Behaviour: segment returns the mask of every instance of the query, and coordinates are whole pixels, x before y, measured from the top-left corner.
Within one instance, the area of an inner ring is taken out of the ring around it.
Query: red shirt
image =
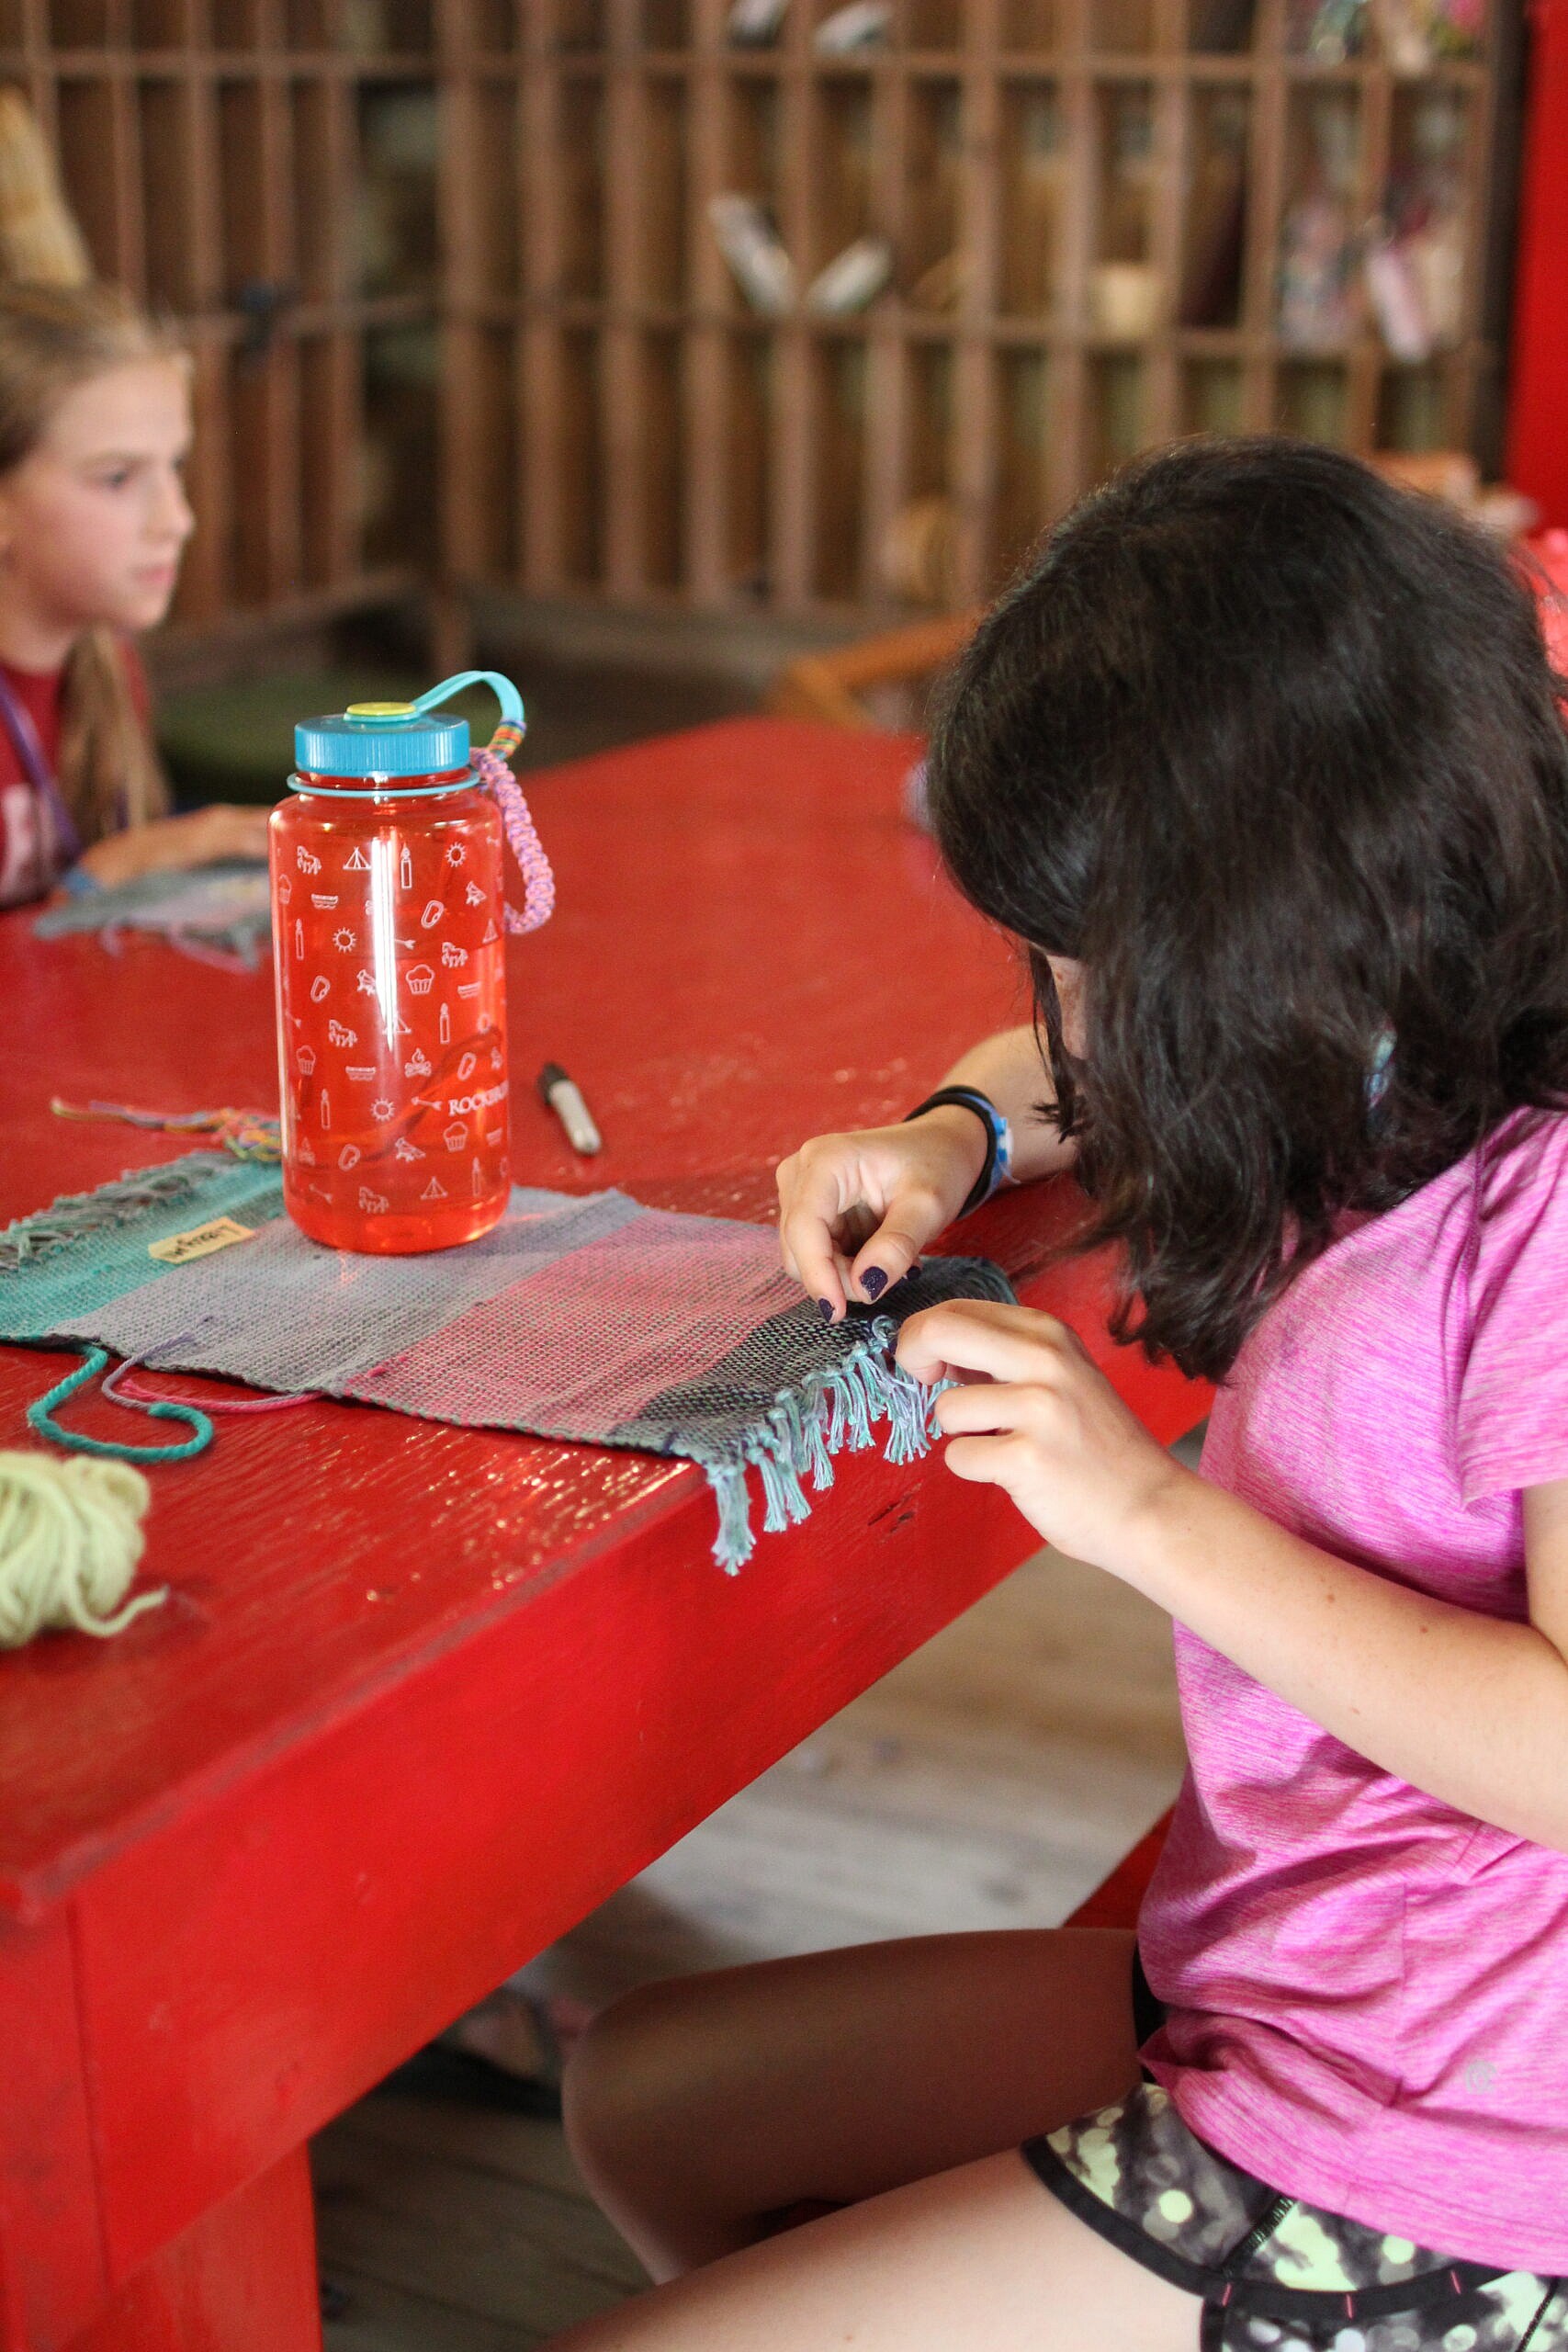
[[[48,805],[35,788],[6,728],[0,724],[0,908],[41,896],[54,886],[68,861]],[[64,669],[39,673],[0,662],[0,673],[15,701],[32,722],[48,773],[57,775]],[[144,720],[150,712],[150,695],[142,665],[133,646],[123,648],[130,685]]]

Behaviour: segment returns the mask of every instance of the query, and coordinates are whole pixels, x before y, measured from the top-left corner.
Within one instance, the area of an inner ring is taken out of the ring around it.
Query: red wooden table
[[[712,1565],[713,1498],[693,1466],[443,1427],[326,1402],[223,1427],[209,1453],[154,1473],[147,1574],[175,1596],[111,1643],[53,1635],[0,1659],[0,2335],[6,2352],[296,2352],[319,2343],[307,2136],[995,1583],[1033,1547],[1010,1505],[920,1464],[855,1456],[802,1528],[768,1539],[734,1580]],[[976,1035],[1022,1014],[1020,979],[1004,944],[959,903],[897,809],[908,741],[759,719],[726,724],[557,771],[530,787],[562,888],[555,923],[511,951],[515,1177],[579,1191],[615,1182],[650,1204],[766,1219],[775,1161],[807,1133],[897,1116]],[[142,942],[113,960],[91,939],[39,944],[20,914],[0,922],[0,1222],[183,1148],[173,1140],[52,1120],[51,1094],[179,1108],[276,1102],[269,977],[219,974]],[[992,1204],[963,1233],[1084,1329],[1162,1438],[1195,1421],[1204,1395],[1103,1341],[1104,1268],[1082,1262],[1030,1279],[1074,1196],[1052,1186]],[[599,1162],[574,1161],[528,1083],[547,1057],[578,1077],[607,1137]],[[68,1359],[0,1349],[0,1445],[28,1442],[21,1413]]]

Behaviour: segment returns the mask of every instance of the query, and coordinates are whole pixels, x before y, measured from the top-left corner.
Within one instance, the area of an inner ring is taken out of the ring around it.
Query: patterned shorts
[[[1568,2283],[1459,2260],[1283,2196],[1222,2157],[1189,2130],[1164,2089],[1145,2080],[1122,2101],[1026,2143],[1023,2154],[1045,2185],[1095,2231],[1136,2260],[1201,2299],[1200,2352],[1568,2352]]]

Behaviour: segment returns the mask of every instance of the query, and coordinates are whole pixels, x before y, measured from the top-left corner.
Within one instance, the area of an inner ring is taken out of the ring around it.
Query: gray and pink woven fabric
[[[732,1570],[753,1550],[749,1471],[756,1469],[769,1532],[807,1515],[807,1491],[831,1485],[833,1454],[874,1444],[873,1423],[886,1419],[885,1452],[897,1462],[928,1450],[933,1397],[892,1361],[899,1323],[917,1309],[953,1297],[1010,1300],[1008,1279],[989,1261],[958,1257],[926,1260],[881,1306],[829,1328],[779,1268],[776,1234],[765,1227],[649,1209],[615,1190],[581,1197],[518,1187],[499,1226],[464,1249],[417,1258],[333,1253],[304,1238],[283,1215],[277,1170],[199,1151],[55,1205],[0,1233],[0,1340],[87,1342],[158,1369],[222,1374],[281,1395],[319,1394],[463,1426],[493,1428],[689,1458],[704,1467],[718,1500],[716,1559]],[[253,1228],[252,1238],[180,1266],[149,1257],[149,1245],[223,1216]]]

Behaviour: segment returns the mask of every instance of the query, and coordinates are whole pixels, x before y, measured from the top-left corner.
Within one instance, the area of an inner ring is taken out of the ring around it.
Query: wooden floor
[[[637,1982],[672,1973],[898,1934],[1058,1922],[1171,1800],[1182,1763],[1166,1619],[1097,1570],[1043,1553],[737,1798],[524,1973],[527,1981],[597,2002]],[[555,2125],[382,2095],[361,2103],[321,2135],[314,2147],[322,2274],[347,2301],[325,2330],[329,2352],[521,2352],[639,2286],[639,2267],[583,2194]]]

